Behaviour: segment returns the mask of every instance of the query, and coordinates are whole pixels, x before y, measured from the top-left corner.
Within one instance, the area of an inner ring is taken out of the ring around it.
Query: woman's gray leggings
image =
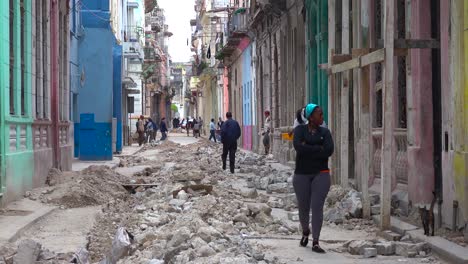
[[[293,180],[293,184],[298,203],[299,211],[299,218],[303,230],[309,230],[309,215],[312,208],[312,237],[314,240],[318,240],[320,235],[323,219],[323,208],[325,200],[330,188],[331,182],[329,172],[322,172],[314,175],[295,174]]]

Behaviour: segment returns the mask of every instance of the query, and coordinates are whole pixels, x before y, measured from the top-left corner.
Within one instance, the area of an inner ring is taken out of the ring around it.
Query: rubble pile
[[[16,246],[9,244],[5,245],[0,248],[0,264],[25,264],[30,263],[53,264],[80,263],[89,263],[87,259],[87,252],[85,249],[81,249],[77,254],[72,253],[68,254],[57,254],[46,249],[39,243],[33,240],[28,239],[22,241]],[[72,262],[79,258],[80,262]]]
[[[23,256],[21,248],[32,248],[26,256],[40,263],[69,263],[73,257],[76,263],[162,264],[203,263],[210,264],[287,263],[267,254],[271,249],[254,239],[269,237],[299,237],[301,231],[298,223],[297,202],[292,185],[293,169],[273,163],[272,158],[242,151],[237,154],[238,173],[233,174],[222,170],[220,157],[221,146],[217,144],[204,145],[199,143],[188,146],[182,146],[169,142],[156,146],[163,151],[158,154],[157,161],[135,157],[126,157],[120,166],[141,166],[142,170],[127,178],[104,166],[93,166],[80,173],[75,173],[63,181],[60,172],[52,172],[50,180],[54,185],[29,193],[28,198],[72,208],[93,205],[101,205],[101,210],[91,231],[88,235],[88,244],[77,252],[64,255],[48,252],[34,241],[26,240],[8,254],[11,261],[18,256]],[[326,202],[324,218],[331,225],[340,224],[341,228],[373,232],[377,229],[370,220],[359,219],[362,215],[361,194],[355,190],[332,186]],[[407,239],[391,242],[381,239],[367,241],[355,240],[344,244],[340,251],[372,258],[378,255],[399,255],[407,257],[427,257],[430,252],[426,244],[416,243]],[[288,210],[288,219],[275,218],[278,208]],[[10,263],[30,263],[24,262],[5,262]],[[149,149],[155,146],[145,146]]]
[[[121,219],[121,226],[126,226],[128,231],[135,239],[130,255],[122,259],[120,263],[149,263],[159,261],[166,263],[223,263],[265,263],[275,263],[264,259],[261,249],[253,246],[242,237],[256,236],[264,234],[295,234],[298,228],[274,219],[271,215],[272,208],[263,203],[243,203],[241,195],[226,189],[214,188],[211,194],[204,191],[193,191],[189,185],[187,191],[179,190],[175,198],[172,192],[167,193],[168,186],[162,186],[146,190],[137,203],[131,205],[133,209],[131,213],[123,211],[116,212],[113,208],[109,207],[110,212],[105,212],[105,218],[109,222],[98,224],[98,227],[105,225],[115,226],[116,222],[110,223],[111,219]],[[95,254],[95,248],[106,248],[98,245],[104,241],[97,241],[93,239],[107,236],[96,230],[97,237],[93,234],[90,240],[91,258],[95,260],[105,254],[105,250],[100,250],[99,254]],[[109,240],[106,247],[109,248]]]
[[[93,165],[81,172],[68,173],[68,178],[64,179],[62,183],[53,186],[36,189],[25,194],[25,196],[32,200],[38,200],[44,203],[56,204],[66,208],[73,208],[100,205],[112,200],[125,200],[128,196],[127,191],[123,188],[121,184],[129,181],[129,179],[117,173],[113,170],[106,166],[97,166]]]
[[[365,258],[377,257],[377,255],[388,256],[396,255],[404,257],[413,258],[423,258],[426,260],[423,262],[432,262],[436,259],[430,256],[431,250],[428,244],[423,242],[415,242],[409,238],[398,241],[390,241],[380,238],[379,239],[369,240],[357,240],[349,241],[343,245],[339,251],[346,251],[353,255],[361,255]]]

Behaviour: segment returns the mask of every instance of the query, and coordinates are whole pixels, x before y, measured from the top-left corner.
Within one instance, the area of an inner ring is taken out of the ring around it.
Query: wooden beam
[[[394,48],[396,1],[384,1],[384,25],[383,30],[385,54],[385,60],[383,64],[383,132],[382,147],[381,170],[381,209],[380,222],[382,231],[390,228],[392,179],[395,173],[395,159],[396,149],[395,140],[393,135],[395,126],[394,116],[396,112],[395,106],[396,92],[394,86]]]
[[[356,68],[360,67],[360,58],[355,58],[342,63],[341,64],[333,65],[331,69],[332,69],[332,73],[336,73],[348,71],[353,69]]]
[[[332,65],[339,64],[340,64],[347,61],[352,59],[352,56],[349,54],[336,54],[338,55],[333,55],[333,57],[331,59]]]
[[[368,53],[372,51],[371,50],[366,48],[353,48],[351,54],[352,54],[352,58],[354,58],[368,54]]]
[[[435,39],[395,39],[394,42],[394,48],[403,49],[439,49],[440,47],[440,41],[439,41]],[[382,38],[377,41],[377,45],[378,47],[382,47],[384,46]]]
[[[438,40],[434,39],[395,39],[394,46],[395,48],[404,49],[440,49],[440,43]]]
[[[371,64],[384,61],[385,55],[385,50],[383,49],[379,49],[379,50],[371,52],[371,53],[364,55],[361,57],[360,66],[361,67],[367,66]]]

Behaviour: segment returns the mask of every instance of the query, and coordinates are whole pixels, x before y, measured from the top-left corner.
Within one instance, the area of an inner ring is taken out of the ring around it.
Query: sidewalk
[[[0,212],[0,248],[4,243],[14,242],[18,239],[27,228],[31,226],[57,209],[57,207],[52,206],[44,204],[40,202],[33,201],[27,198],[9,204],[7,208],[2,212]]]
[[[120,158],[118,157],[130,156],[134,155],[139,151],[141,150],[143,146],[138,146],[138,144],[134,144],[131,146],[124,146],[121,154],[115,155],[114,155],[112,160],[102,161],[82,161],[78,159],[74,159],[72,165],[72,171],[81,171],[93,165],[104,165],[109,167],[113,169],[117,167],[119,167],[118,166],[120,162]]]

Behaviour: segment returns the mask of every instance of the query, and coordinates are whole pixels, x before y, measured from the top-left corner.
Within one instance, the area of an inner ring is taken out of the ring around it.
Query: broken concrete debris
[[[136,263],[151,264],[168,263],[172,264],[193,263],[213,264],[226,263],[252,263],[269,264],[290,263],[269,255],[269,247],[255,242],[253,238],[275,236],[295,236],[299,239],[301,231],[298,224],[297,200],[292,187],[292,170],[273,163],[272,158],[241,151],[237,155],[242,172],[233,175],[222,171],[220,161],[209,158],[221,151],[221,146],[198,147],[195,153],[170,145],[161,144],[157,148],[166,148],[165,154],[158,158],[156,166],[153,160],[126,158],[119,166],[149,166],[130,177],[120,175],[109,168],[94,167],[80,173],[74,173],[72,179],[58,183],[39,192],[33,191],[30,196],[49,203],[63,204],[67,207],[78,207],[93,204],[102,205],[102,209],[88,238],[88,244],[80,257],[78,252],[59,258],[68,261],[74,256],[78,263],[107,263],[132,264]],[[326,202],[325,220],[353,230],[375,231],[371,221],[354,218],[362,216],[361,194],[355,190],[332,186]],[[367,241],[356,240],[346,245],[346,250],[353,254],[369,257],[380,255],[395,255],[397,244],[385,240]],[[400,254],[423,256],[428,253],[424,248],[415,246],[406,253],[400,248]],[[38,260],[58,260],[60,255],[42,249]],[[122,188],[122,183],[137,184],[151,184],[151,186],[137,186],[132,193]],[[73,202],[66,197],[73,191],[77,193],[74,198],[78,200]],[[277,216],[278,210],[286,215],[284,219]],[[378,204],[377,196],[372,203]],[[74,185],[84,190],[73,189]]]
[[[366,258],[373,257],[377,255],[390,256],[395,254],[400,256],[407,257],[426,257],[429,252],[430,254],[430,249],[426,243],[404,242],[396,241],[389,241],[381,239],[375,241],[367,240],[357,240],[346,243],[343,246],[347,248],[348,252],[353,255],[362,255]]]

